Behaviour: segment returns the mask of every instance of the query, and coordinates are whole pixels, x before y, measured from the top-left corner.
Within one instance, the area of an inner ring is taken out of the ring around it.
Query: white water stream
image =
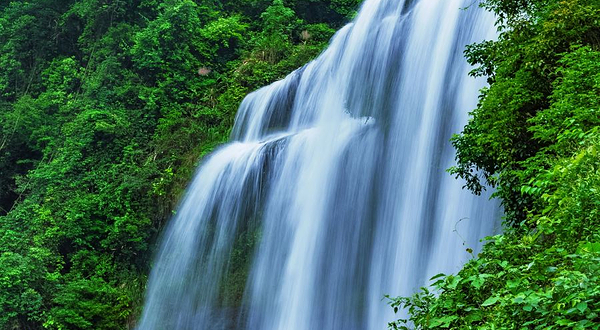
[[[467,77],[470,69],[462,55],[465,45],[494,37],[493,17],[476,8],[460,9],[473,4],[472,0],[366,0],[354,22],[337,32],[328,49],[317,59],[280,81],[248,95],[239,110],[231,142],[203,161],[179,209],[166,230],[150,279],[144,311],[138,327],[143,330],[229,329],[284,330],[383,329],[395,316],[382,298],[384,294],[407,295],[426,283],[429,277],[440,272],[456,272],[469,257],[466,248],[479,249],[479,240],[493,231],[499,208],[485,196],[477,197],[461,189],[463,184],[444,171],[454,163],[454,152],[449,142],[451,134],[460,132],[484,82]],[[247,246],[252,259],[242,301],[232,305],[222,296],[233,274],[240,274],[235,263],[240,252],[240,242],[255,242]]]

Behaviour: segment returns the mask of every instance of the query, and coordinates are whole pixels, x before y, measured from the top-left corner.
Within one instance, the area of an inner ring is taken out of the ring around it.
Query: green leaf
[[[451,279],[450,283],[448,284],[448,288],[452,289],[456,289],[456,288],[462,279],[463,278],[459,275],[455,276],[452,276]]]
[[[585,311],[588,307],[588,306],[587,302],[581,302],[577,304],[576,307],[581,313],[584,313]]]
[[[432,281],[439,278],[446,276],[444,273],[440,273],[436,275],[435,275],[429,279],[431,280],[429,281]]]
[[[496,303],[500,298],[496,296],[492,296],[484,301],[481,306],[483,307],[490,306]]]

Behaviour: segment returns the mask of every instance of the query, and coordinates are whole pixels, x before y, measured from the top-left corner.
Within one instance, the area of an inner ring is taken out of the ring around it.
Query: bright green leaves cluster
[[[157,233],[171,214],[200,157],[228,138],[238,105],[247,93],[284,76],[320,53],[333,33],[357,8],[359,1],[259,0],[208,1],[186,0],[32,0],[28,1],[0,1],[0,199],[0,329],[123,329],[133,326],[141,308],[146,277]],[[241,251],[234,261],[240,264],[228,277],[228,305],[239,304],[249,261]]]
[[[294,25],[298,24],[297,19],[293,10],[289,8],[285,7],[282,0],[274,0],[272,5],[269,6],[260,16],[263,21],[264,31],[267,34],[276,34],[285,36],[289,36],[294,28]]]
[[[559,61],[560,66],[556,69],[558,77],[553,84],[553,90],[550,96],[551,106],[538,113],[529,122],[534,125],[529,129],[534,133],[534,138],[552,146],[558,152],[562,149],[571,150],[575,148],[589,130],[600,124],[600,71],[600,52],[593,50],[589,47],[573,47],[572,51],[564,55]]]
[[[600,329],[600,130],[600,2],[573,0],[549,1],[508,1],[486,0],[482,5],[498,14],[499,39],[470,46],[467,50],[467,58],[480,66],[473,71],[474,75],[487,76],[490,86],[482,91],[480,103],[462,134],[454,137],[458,164],[450,171],[467,180],[467,186],[476,192],[480,191],[485,183],[494,185],[506,211],[506,227],[504,234],[489,238],[482,252],[455,275],[434,277],[433,291],[424,289],[412,297],[392,298],[391,303],[394,308],[407,308],[410,318],[391,323],[390,327],[403,329],[412,324],[417,328],[492,329]]]
[[[520,236],[509,233],[491,238],[478,258],[469,262],[457,275],[440,275],[432,279],[436,295],[425,289],[409,298],[393,298],[390,303],[396,308],[408,308],[410,319],[418,329],[442,328],[463,329],[600,329],[600,237],[596,234],[592,242],[571,243],[578,240],[574,232],[560,237],[553,233],[555,225],[547,223],[540,226],[540,231],[529,235]],[[400,320],[389,325],[394,329],[408,329],[408,320]],[[597,218],[591,225],[599,226]],[[598,157],[595,165],[600,165]]]
[[[555,143],[556,128],[547,129],[558,121],[574,115],[564,110],[566,88],[579,89],[568,93],[579,99],[583,89],[592,94],[594,90],[588,82],[559,86],[564,81],[573,79],[566,76],[569,72],[573,74],[592,73],[594,60],[576,49],[583,47],[591,50],[598,46],[600,5],[596,2],[569,0],[550,2],[532,1],[484,1],[484,5],[498,13],[501,33],[498,41],[470,46],[467,50],[467,58],[479,67],[473,71],[474,75],[487,75],[491,86],[482,91],[482,99],[477,109],[472,112],[472,118],[462,134],[454,137],[453,142],[457,149],[457,166],[451,169],[452,173],[467,180],[467,186],[478,193],[486,182],[497,187],[496,195],[502,198],[509,222],[518,224],[524,220],[534,201],[526,196],[520,197],[520,188],[535,176],[533,168],[547,169],[552,161],[550,155],[540,157],[540,153]],[[578,101],[581,108],[593,108],[593,104],[584,104],[580,102],[598,102],[587,98]],[[563,107],[563,116],[555,111],[558,107]],[[595,124],[584,122],[588,129]],[[533,119],[542,116],[539,120]]]
[[[433,284],[435,294],[425,289],[409,298],[393,298],[390,303],[396,308],[406,307],[410,314],[410,321],[419,329],[443,328],[460,329],[598,329],[600,324],[600,253],[597,249],[599,243],[583,243],[570,249],[554,247],[543,243],[544,237],[523,237],[520,241],[509,235],[508,237],[493,237],[477,260],[472,260],[456,275],[438,277]],[[408,329],[409,320],[400,320],[389,325],[394,329]]]

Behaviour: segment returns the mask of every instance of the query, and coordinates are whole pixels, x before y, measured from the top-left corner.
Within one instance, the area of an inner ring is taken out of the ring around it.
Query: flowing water
[[[185,199],[167,229],[150,278],[145,308],[138,329],[255,329],[260,330],[383,329],[394,316],[382,295],[408,295],[438,272],[455,272],[470,257],[465,248],[478,249],[480,239],[493,231],[499,208],[485,196],[477,197],[461,189],[463,184],[444,171],[453,164],[454,154],[448,139],[465,125],[468,111],[475,107],[482,82],[470,78],[462,52],[466,44],[494,37],[493,18],[476,8],[460,10],[467,6],[475,7],[472,0],[366,0],[355,20],[336,33],[327,50],[317,59],[280,81],[248,95],[240,107],[230,143],[204,160],[188,190]]]

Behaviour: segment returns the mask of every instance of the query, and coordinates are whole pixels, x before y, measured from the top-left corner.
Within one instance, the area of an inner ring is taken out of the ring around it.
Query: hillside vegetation
[[[157,234],[171,214],[200,157],[227,140],[238,105],[247,93],[283,77],[319,54],[333,33],[353,16],[359,0],[29,0],[25,1],[0,1],[0,180],[0,329],[130,329],[138,317]]]
[[[446,276],[441,274],[433,278],[432,289],[424,288],[414,296],[394,298],[391,302],[393,309],[408,308],[409,319],[390,323],[392,329],[416,328],[421,329],[600,329],[600,4],[599,0],[482,0],[481,5],[497,14],[500,35],[498,41],[487,41],[467,47],[466,56],[477,67],[471,74],[488,77],[489,87],[482,90],[479,104],[463,132],[452,139],[457,151],[457,165],[449,171],[467,180],[467,187],[477,193],[487,184],[496,188],[495,197],[501,200],[506,213],[504,234],[488,238],[483,251],[472,259],[458,274]]]

